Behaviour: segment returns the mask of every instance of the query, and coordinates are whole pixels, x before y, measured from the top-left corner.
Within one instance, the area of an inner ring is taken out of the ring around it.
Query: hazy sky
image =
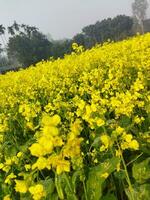
[[[46,34],[50,33],[54,39],[70,38],[77,33],[81,32],[81,29],[85,26],[94,23],[99,20],[109,17],[113,17],[118,14],[122,14],[131,15],[131,3],[135,0],[0,0],[0,23],[6,26],[12,24],[15,19],[18,23],[22,23],[37,26],[40,30]]]

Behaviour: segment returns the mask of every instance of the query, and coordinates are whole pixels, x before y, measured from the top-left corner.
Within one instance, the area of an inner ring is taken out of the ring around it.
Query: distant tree
[[[90,44],[88,45],[91,46],[92,46],[97,43],[102,43],[108,40],[108,39],[115,40],[115,41],[120,40],[132,35],[133,33],[132,34],[133,19],[130,17],[123,15],[119,15],[112,19],[111,18],[105,19],[101,21],[96,22],[94,25],[91,25],[84,27],[82,30],[85,38],[85,36],[87,37]]]
[[[38,28],[36,28],[36,27],[23,24],[17,24],[17,23],[15,20],[14,22],[11,27],[10,25],[7,29],[8,29],[8,33],[12,36],[17,35],[25,35],[29,37],[31,37],[31,34],[33,34],[37,32],[38,32]]]
[[[9,65],[10,65],[10,63],[7,57],[4,53],[4,47],[3,49],[1,43],[0,46],[0,67],[5,67]]]
[[[1,23],[0,28],[0,35],[4,34],[5,32],[5,28]]]
[[[111,33],[112,31],[111,39],[115,40],[116,41],[121,40],[125,38],[133,35],[132,29],[133,23],[133,19],[131,17],[123,15],[120,15],[116,16],[116,17],[112,19],[111,24]]]
[[[97,41],[98,43],[98,38],[95,36],[98,34],[96,34],[98,31],[96,24],[94,25],[89,25],[83,28],[82,31],[85,36],[89,38],[89,42],[88,46],[90,46],[90,47],[94,45],[94,43],[95,45]]]
[[[8,63],[8,58],[7,60],[5,52],[6,48],[6,41],[7,43],[5,36],[5,30],[6,30],[4,26],[1,24],[0,27],[0,36],[2,43],[1,45],[0,43],[0,66],[6,66]]]
[[[148,1],[146,0],[135,0],[132,4],[132,9],[133,15],[139,24],[141,28],[141,32],[144,33],[144,27],[143,23],[146,18],[147,11],[148,7]]]
[[[83,28],[81,33],[76,34],[72,39],[53,40],[50,34],[45,35],[39,32],[38,28],[24,24],[18,24],[15,20],[12,26],[8,26],[8,32],[10,36],[7,47],[7,54],[9,59],[14,67],[19,65],[25,67],[34,64],[43,59],[47,59],[50,57],[54,57],[56,60],[58,57],[63,58],[65,54],[70,54],[72,50],[72,43],[76,42],[80,45],[83,45],[86,49],[91,47],[98,43],[102,43],[108,40],[108,39],[116,41],[124,39],[134,34],[133,29],[133,25],[134,21],[132,17],[127,16],[123,15],[118,15],[117,17],[105,19],[101,21],[98,21],[94,24],[92,24]],[[5,28],[0,24],[0,37],[5,33]],[[145,27],[149,26],[149,21],[145,24]],[[135,0],[136,3],[143,0]],[[143,19],[147,16],[143,14],[144,18]]]
[[[98,21],[95,25],[95,29],[97,30],[95,30],[97,42],[100,43],[101,43],[109,39],[113,39],[113,35],[111,34],[113,34],[112,23],[112,19],[110,18],[106,19],[105,19],[99,22]]]
[[[72,42],[78,43],[76,44],[85,46],[86,44],[85,45],[86,41],[86,37],[85,39],[86,36],[82,33],[79,33],[75,35],[72,40],[74,41]]]
[[[8,60],[7,56],[4,56],[0,55],[0,67],[6,67],[11,65],[10,61]]]
[[[13,36],[14,34],[15,36],[15,33],[12,26],[11,26],[6,29],[8,29],[8,33]]]
[[[144,31],[146,32],[150,32],[150,19],[146,19],[145,21],[144,19]]]
[[[51,34],[49,32],[48,34],[47,32],[46,37],[50,42],[53,42],[54,41]]]
[[[4,47],[6,44],[5,45],[6,40],[5,42],[5,36],[3,39],[3,37],[5,33],[5,28],[1,23],[0,28],[0,36],[2,40]]]
[[[2,55],[1,54],[3,50],[1,46],[1,43],[0,45],[0,68],[3,64]]]
[[[13,26],[14,30],[19,31],[19,29],[20,25],[18,24],[17,23],[15,20]]]
[[[16,32],[19,32],[20,25],[16,23],[18,22],[14,21],[13,25],[8,27],[7,30],[8,28],[8,32],[11,36],[15,35]]]
[[[9,39],[7,51],[8,57],[11,61],[12,60],[15,58],[18,60],[17,64],[19,63],[24,67],[26,67],[32,64],[34,64],[42,60],[43,59],[47,59],[51,56],[52,52],[51,53],[52,43],[46,38],[47,37],[40,32],[39,32],[37,28],[35,27],[30,26],[22,24],[23,25],[17,25],[19,24],[15,23],[10,27],[8,29],[9,33],[10,31],[11,36]]]
[[[70,54],[72,50],[71,48],[72,44],[72,41],[68,39],[64,39],[66,40],[57,40],[53,41],[52,48],[52,55],[55,59],[59,57],[62,58],[63,58],[65,54]]]
[[[1,43],[0,46],[0,56],[1,54],[1,53],[3,50],[1,46]]]

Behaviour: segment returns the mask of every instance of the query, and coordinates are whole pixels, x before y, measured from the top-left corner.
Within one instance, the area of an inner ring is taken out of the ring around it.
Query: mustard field
[[[50,60],[37,63],[36,67],[32,66],[25,70],[21,70],[17,72],[9,72],[4,75],[0,75],[0,199],[5,200],[57,200],[61,199],[68,200],[149,200],[150,194],[150,76],[150,34],[146,34],[142,36],[138,35],[136,37],[116,43],[112,42],[108,42],[102,45],[98,45],[91,49],[84,51],[83,47],[73,43],[73,51],[71,55],[66,55],[64,59]]]

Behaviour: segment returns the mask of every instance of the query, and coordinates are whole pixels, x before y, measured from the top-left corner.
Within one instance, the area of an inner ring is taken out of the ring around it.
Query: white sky
[[[18,23],[22,23],[31,25],[36,26],[45,34],[50,33],[54,39],[71,38],[77,33],[81,32],[81,29],[85,26],[94,23],[99,20],[109,17],[113,17],[120,14],[132,15],[131,10],[131,5],[134,0],[0,0],[0,24],[7,26],[12,24],[15,19]]]

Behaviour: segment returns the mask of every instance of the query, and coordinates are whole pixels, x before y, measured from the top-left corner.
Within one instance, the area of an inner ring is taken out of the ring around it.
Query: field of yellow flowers
[[[150,34],[146,34],[142,36],[138,35],[136,37],[116,43],[111,42],[96,46],[90,50],[84,51],[83,47],[73,44],[73,51],[71,55],[66,55],[64,59],[60,59],[40,62],[35,67],[31,66],[30,68],[16,72],[10,72],[4,75],[0,75],[0,199],[5,200],[116,200],[149,200],[150,194],[150,76]]]

